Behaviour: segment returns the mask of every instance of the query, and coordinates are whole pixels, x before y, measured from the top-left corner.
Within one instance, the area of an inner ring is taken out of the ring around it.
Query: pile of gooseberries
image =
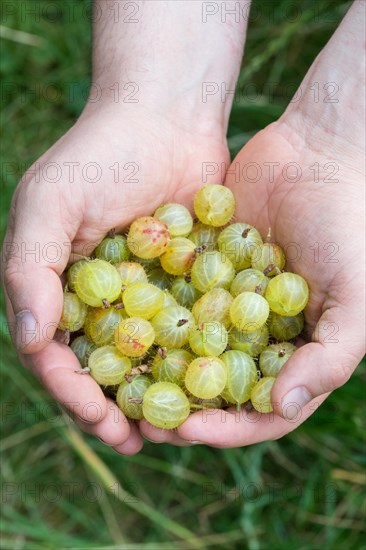
[[[79,373],[90,375],[116,403],[127,417],[134,420],[145,419],[157,428],[175,429],[186,420],[191,412],[208,408],[224,408],[246,404],[263,413],[272,412],[271,390],[280,371],[296,349],[294,341],[304,327],[303,311],[309,299],[308,285],[300,275],[283,271],[286,259],[281,247],[268,239],[264,243],[259,232],[247,223],[231,223],[235,208],[234,196],[229,189],[220,185],[209,184],[199,189],[194,198],[195,220],[185,206],[174,203],[161,205],[153,215],[136,219],[130,226],[126,235],[117,235],[112,231],[95,249],[91,257],[81,257],[69,267],[64,292],[63,312],[59,324],[80,363]]]

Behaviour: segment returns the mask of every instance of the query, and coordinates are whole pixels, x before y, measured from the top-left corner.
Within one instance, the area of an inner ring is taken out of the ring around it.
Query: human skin
[[[71,250],[75,254],[90,253],[112,227],[121,230],[137,217],[148,214],[162,203],[175,201],[191,206],[193,193],[202,183],[202,167],[205,162],[229,163],[226,134],[231,104],[231,95],[224,104],[219,96],[206,103],[202,101],[202,83],[226,81],[229,89],[235,88],[245,40],[246,22],[242,17],[237,24],[229,18],[225,24],[218,17],[204,23],[201,2],[140,1],[138,13],[132,17],[137,22],[129,22],[129,11],[123,11],[124,2],[119,3],[121,10],[116,19],[115,3],[99,0],[95,7],[99,14],[94,30],[93,61],[93,81],[103,93],[98,102],[91,97],[76,124],[33,165],[22,178],[14,194],[3,249],[3,276],[9,322],[22,363],[35,374],[53,397],[70,413],[81,428],[97,436],[123,454],[134,454],[142,448],[143,439],[135,424],[127,422],[115,404],[105,398],[100,388],[91,377],[75,373],[81,367],[71,349],[61,342],[52,340],[62,310],[63,292],[60,276],[66,268]],[[98,164],[103,177],[91,183],[94,173],[82,169],[90,162]],[[62,179],[53,182],[55,165],[62,169]],[[126,95],[138,91],[132,97],[138,102],[126,102]],[[50,252],[49,243],[60,253],[56,257]],[[40,250],[38,257],[26,252]],[[120,166],[118,176],[111,167]],[[212,181],[221,183],[218,174]],[[116,83],[120,95],[116,101]]]
[[[142,420],[140,429],[149,439],[183,445],[186,441],[221,447],[236,447],[279,438],[296,428],[313,413],[332,391],[346,383],[365,353],[365,225],[364,221],[365,95],[365,7],[363,2],[355,2],[332,38],[314,62],[293,101],[279,120],[256,135],[239,153],[230,167],[225,184],[231,188],[237,199],[236,219],[255,225],[264,236],[271,226],[273,239],[289,249],[286,269],[303,275],[310,287],[310,300],[305,312],[307,338],[282,369],[272,391],[274,414],[264,415],[234,411],[196,412],[174,434],[155,429]],[[328,102],[331,89],[322,87],[328,83],[337,83],[336,103]],[[261,168],[261,177],[256,182],[256,172],[245,171],[249,163],[254,163]],[[287,163],[296,163],[301,171],[293,170],[282,172]],[[320,83],[319,102],[314,94],[314,83]],[[277,163],[271,172],[268,163]]]

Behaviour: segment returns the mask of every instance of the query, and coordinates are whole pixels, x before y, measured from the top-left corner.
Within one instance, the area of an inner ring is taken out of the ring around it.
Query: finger
[[[74,192],[73,200],[63,204],[60,191],[56,186],[43,181],[38,181],[39,174],[35,174],[33,178],[28,175],[21,183],[13,200],[9,228],[4,241],[2,277],[15,315],[15,344],[21,353],[33,353],[43,348],[55,331],[62,312],[62,287],[60,276],[66,266],[70,254],[71,242],[77,231],[81,221],[81,210],[78,206],[78,187]],[[62,196],[68,196],[68,191],[65,187]]]
[[[363,313],[363,308],[360,304],[354,305],[348,302],[347,306],[335,306],[327,310],[320,319],[315,329],[313,337],[314,341],[298,349],[284,366],[280,373],[272,391],[272,398],[275,410],[280,415],[288,419],[294,418],[309,401],[318,396],[336,389],[345,384],[361,360],[364,354]]]
[[[140,432],[145,438],[154,443],[167,443],[178,446],[188,446],[193,444],[188,441],[181,438],[178,434],[176,430],[169,430],[158,428],[152,425],[145,420],[141,420],[139,424]]]
[[[243,406],[239,412],[235,410],[227,410],[209,409],[195,413],[186,420],[177,430],[179,437],[195,444],[203,444],[223,448],[231,448],[250,445],[264,441],[278,439],[295,429],[311,415],[315,412],[321,403],[326,399],[327,395],[323,395],[311,402],[292,420],[286,420],[273,413],[264,414],[253,410],[248,410]]]
[[[114,402],[110,399],[106,399],[106,415],[98,422],[92,424],[74,416],[75,423],[85,432],[97,436],[104,444],[111,446],[116,446],[124,444],[128,439],[130,435],[130,424],[126,418]]]
[[[60,185],[41,179],[42,167],[39,161],[23,177],[13,198],[8,231],[4,240],[2,276],[15,316],[15,344],[21,353],[33,353],[43,348],[52,337],[61,316],[63,296],[60,276],[66,266],[70,253],[71,243],[77,232],[83,217],[81,186],[75,186],[71,189],[67,189],[68,181],[62,181],[62,194]],[[73,201],[67,198],[72,191]],[[63,196],[68,199],[63,203]]]
[[[130,423],[130,433],[129,437],[125,443],[121,444],[113,447],[116,452],[122,455],[129,456],[136,454],[143,448],[143,439],[140,433],[139,433],[137,425],[132,421]]]
[[[45,266],[41,267],[24,261],[19,257],[12,256],[7,262],[4,271],[4,285],[11,305],[11,309],[14,313],[14,319],[10,327],[15,346],[22,353],[33,353],[41,349],[52,339],[62,313],[63,291],[60,277],[52,270]],[[19,244],[15,245],[14,240],[11,246],[18,248]],[[6,241],[3,246],[8,246]]]
[[[89,424],[102,419],[106,412],[106,401],[103,393],[100,388],[90,376],[82,375],[75,373],[82,367],[70,348],[56,341],[51,341],[48,346],[39,352],[32,354],[19,354],[19,358],[23,366],[31,371],[51,394],[70,414],[75,419],[85,420]],[[14,315],[11,303],[5,290],[5,298],[10,330],[14,320]]]
[[[107,404],[106,399],[100,387],[89,374],[78,374],[77,372],[80,368],[80,364],[71,349],[67,346],[58,342],[51,342],[48,346],[40,351],[30,355],[26,354],[22,355],[22,361],[26,367],[30,369],[39,379],[45,388],[61,405],[65,407],[74,415],[91,424],[98,423],[107,415]]]

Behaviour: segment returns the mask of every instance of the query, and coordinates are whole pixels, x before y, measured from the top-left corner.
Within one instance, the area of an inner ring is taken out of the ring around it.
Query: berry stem
[[[137,375],[151,372],[151,370],[150,366],[146,364],[143,364],[132,368],[131,373],[133,375]]]
[[[158,353],[159,355],[163,360],[166,359],[167,355],[167,348],[165,347],[161,347],[158,349]]]
[[[86,368],[81,368],[74,371],[75,373],[80,374],[89,374],[91,370],[89,367],[84,367]]]
[[[203,244],[203,245],[196,247],[193,252],[194,252],[195,255],[199,255],[206,251],[208,247],[206,246],[208,245]]]
[[[270,264],[265,268],[263,272],[266,276],[277,267],[272,263]]]
[[[143,399],[142,398],[134,397],[129,397],[128,400],[129,403],[137,404],[141,404],[143,403]]]

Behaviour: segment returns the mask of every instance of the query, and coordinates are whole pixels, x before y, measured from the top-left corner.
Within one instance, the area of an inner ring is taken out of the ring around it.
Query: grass
[[[294,433],[279,441],[225,451],[204,447],[180,448],[146,443],[142,454],[124,459],[91,437],[80,433],[63,414],[31,375],[20,367],[4,327],[5,315],[2,308],[1,410],[2,414],[2,507],[1,548],[22,550],[61,549],[204,549],[359,550],[365,547],[365,477],[364,398],[365,364],[361,365],[348,383],[332,395],[316,414]],[[3,144],[1,230],[5,230],[7,213],[15,186],[24,169],[70,127],[82,109],[90,78],[90,27],[85,12],[88,2],[74,0],[65,3],[3,0],[2,42],[2,127],[6,136]],[[310,64],[336,27],[350,3],[325,0],[300,0],[295,3],[282,0],[254,1],[245,59],[230,122],[229,143],[233,155],[257,131],[279,117]],[[40,8],[40,16],[23,16],[25,7]],[[248,84],[254,84],[259,96],[254,99]],[[68,100],[71,82],[75,93],[74,101]]]

